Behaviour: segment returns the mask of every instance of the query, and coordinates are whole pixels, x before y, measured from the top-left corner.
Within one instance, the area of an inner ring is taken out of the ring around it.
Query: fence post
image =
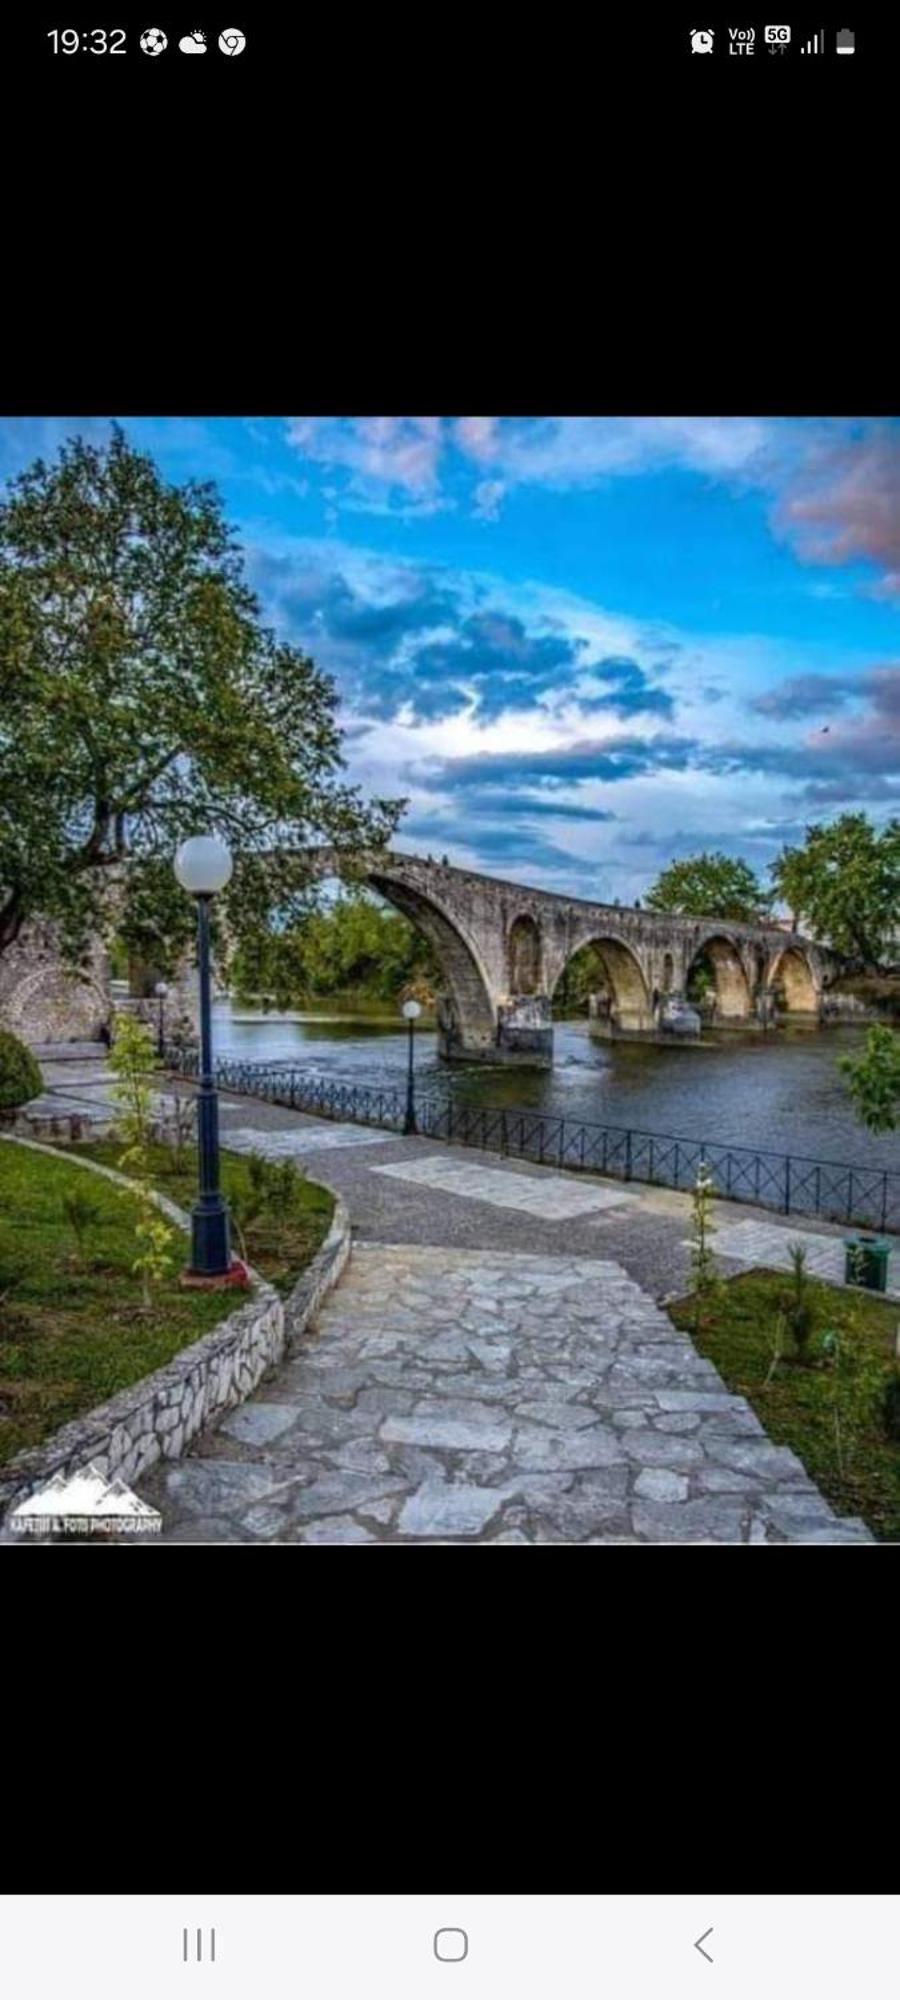
[[[888,1178],[886,1170],[882,1175],[882,1188],[881,1227],[882,1232],[886,1229],[887,1223]]]
[[[625,1165],[624,1174],[623,1178],[627,1181],[631,1180],[632,1172],[632,1135],[630,1127],[626,1132]]]
[[[790,1214],[791,1193],[791,1158],[789,1155],[785,1157],[785,1188],[784,1211],[786,1214]]]

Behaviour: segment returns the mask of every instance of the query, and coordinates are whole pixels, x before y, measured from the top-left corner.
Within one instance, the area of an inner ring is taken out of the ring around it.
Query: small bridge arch
[[[784,997],[786,1012],[813,1015],[820,1013],[821,983],[811,957],[801,944],[791,943],[778,952],[770,963],[767,982],[768,989],[773,994],[780,990]]]
[[[640,1033],[649,1031],[653,1026],[651,995],[637,952],[622,939],[600,931],[580,938],[577,944],[568,954],[554,982],[554,990],[578,953],[589,948],[594,951],[602,966],[609,994],[609,1014],[591,1009],[596,1031],[602,1029],[604,1020],[608,1020],[610,1032],[620,1029],[624,1032]]]
[[[753,991],[742,953],[736,940],[725,931],[711,931],[699,940],[688,962],[687,975],[688,982],[699,961],[705,960],[711,970],[715,984],[715,1019],[725,1021],[748,1020],[752,1014]]]

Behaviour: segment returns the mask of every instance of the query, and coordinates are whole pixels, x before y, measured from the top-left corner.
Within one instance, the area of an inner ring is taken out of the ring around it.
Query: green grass
[[[785,1335],[785,1354],[767,1387],[777,1316],[790,1281],[787,1273],[756,1270],[722,1282],[708,1309],[708,1322],[700,1333],[695,1332],[695,1302],[689,1297],[668,1306],[673,1323],[689,1332],[700,1352],[712,1360],[730,1390],[747,1398],[774,1443],[791,1446],[838,1513],[860,1515],[879,1539],[900,1540],[900,1443],[887,1437],[878,1410],[880,1387],[895,1369],[894,1344],[900,1320],[900,1304],[859,1289],[843,1288],[810,1278],[808,1294],[814,1315],[810,1363],[801,1365]],[[840,1405],[843,1448],[841,1464],[835,1433],[835,1366],[821,1352],[821,1335],[831,1327],[839,1333],[847,1360]]]
[[[330,1225],[334,1204],[332,1195],[315,1183],[304,1180],[299,1185],[297,1212],[282,1227],[263,1217],[249,1228],[246,1251],[253,1266],[282,1293],[287,1293],[320,1246]],[[184,1147],[181,1166],[172,1147],[160,1144],[149,1147],[151,1174],[155,1187],[188,1211],[197,1192],[197,1159],[195,1147]],[[221,1151],[221,1185],[227,1198],[247,1189],[250,1183],[247,1156]],[[80,1144],[77,1152],[108,1166],[117,1167],[123,1146],[113,1138]],[[240,1251],[235,1238],[234,1250]]]
[[[135,1254],[133,1205],[111,1184],[68,1163],[5,1142],[0,1145],[0,1463],[19,1450],[39,1443],[52,1431],[169,1361],[178,1350],[201,1336],[235,1306],[235,1294],[187,1292],[177,1284],[187,1238],[177,1231],[172,1244],[174,1263],[169,1277],[155,1290],[152,1311],[142,1313],[140,1280],[130,1273]],[[88,1194],[100,1213],[86,1240],[83,1262],[62,1208],[66,1194]]]
[[[155,1291],[151,1312],[141,1312],[141,1282],[130,1271],[136,1253],[133,1205],[109,1182],[59,1158],[0,1142],[0,1463],[161,1366],[240,1305],[241,1293],[184,1291],[177,1281],[187,1253],[187,1236],[174,1231],[172,1272]],[[248,1254],[256,1269],[282,1292],[288,1292],[327,1234],[334,1204],[328,1191],[305,1181],[300,1185],[297,1212],[281,1229],[264,1218],[249,1232]],[[150,1148],[154,1184],[187,1210],[197,1187],[196,1153],[187,1147],[180,1169],[171,1148],[160,1145]],[[86,1237],[83,1259],[63,1210],[65,1196],[74,1192],[91,1197],[100,1217]],[[244,1188],[249,1180],[246,1157],[222,1154],[225,1194]],[[121,1143],[107,1140],[77,1147],[77,1154],[117,1168]]]

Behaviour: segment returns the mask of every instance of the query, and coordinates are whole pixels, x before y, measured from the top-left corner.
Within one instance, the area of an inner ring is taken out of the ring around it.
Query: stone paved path
[[[717,1374],[617,1262],[607,1259],[464,1250],[380,1245],[359,1245],[339,1286],[324,1306],[316,1335],[187,1459],[152,1470],[139,1489],[164,1514],[164,1541],[267,1541],[293,1543],[856,1542],[870,1539],[861,1524],[837,1520],[791,1451],[771,1445],[745,1401],[726,1392]]]
[[[154,1468],[139,1488],[164,1513],[164,1541],[206,1541],[392,1544],[869,1541],[863,1523],[837,1518],[790,1451],[772,1445],[745,1400],[729,1395],[715,1370],[672,1325],[658,1302],[687,1288],[689,1200],[682,1194],[558,1172],[526,1162],[311,1117],[246,1097],[222,1095],[223,1143],[281,1158],[295,1153],[309,1172],[341,1191],[353,1219],[352,1262],[299,1352],[183,1460]],[[716,1249],[726,1271],[754,1261],[779,1261],[785,1241],[811,1238],[815,1257],[840,1254],[841,1229],[780,1224],[763,1212],[716,1203]]]

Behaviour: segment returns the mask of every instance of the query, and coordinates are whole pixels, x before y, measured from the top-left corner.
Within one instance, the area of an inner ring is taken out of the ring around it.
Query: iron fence
[[[624,1128],[535,1111],[469,1104],[426,1090],[416,1096],[417,1129],[423,1136],[568,1170],[586,1171],[645,1184],[689,1191],[704,1165],[719,1197],[791,1214],[885,1230],[900,1230],[900,1171],[841,1164],[803,1156]],[[319,1116],[402,1131],[405,1111],[405,1090],[312,1076],[289,1061],[242,1061],[225,1058],[215,1064],[218,1087]],[[167,1063],[186,1076],[198,1073],[196,1049],[167,1049]]]

